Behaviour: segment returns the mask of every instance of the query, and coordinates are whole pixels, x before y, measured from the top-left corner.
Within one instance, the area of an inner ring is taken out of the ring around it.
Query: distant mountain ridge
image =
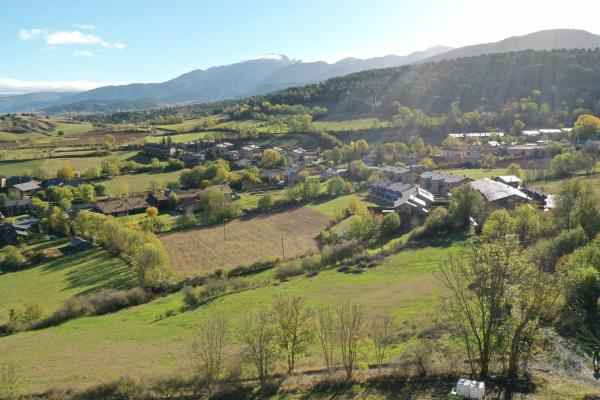
[[[570,49],[575,48],[589,48],[593,49],[600,46],[600,35],[596,35],[583,30],[569,29],[554,29],[552,30],[544,30],[520,36],[514,36],[495,42],[467,46],[450,50],[444,53],[425,58],[418,60],[419,63],[433,62],[448,59],[475,56],[486,54],[503,53],[511,51],[534,50]]]
[[[138,83],[116,86],[107,86],[75,94],[53,93],[34,93],[26,95],[0,97],[0,113],[39,110],[53,112],[105,112],[136,110],[192,102],[210,102],[248,97],[281,90],[291,87],[324,81],[328,79],[366,70],[394,67],[417,63],[434,62],[448,59],[523,50],[548,50],[558,48],[591,48],[600,47],[600,36],[582,30],[566,29],[541,31],[521,36],[515,36],[496,42],[467,46],[455,49],[439,46],[402,56],[390,55],[367,59],[347,58],[331,64],[322,61],[312,62],[302,62],[283,56],[271,56],[203,70],[197,69],[162,83]]]

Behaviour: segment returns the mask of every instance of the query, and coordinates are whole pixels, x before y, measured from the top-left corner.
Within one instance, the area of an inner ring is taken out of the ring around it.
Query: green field
[[[146,142],[151,143],[159,143],[168,136],[172,141],[172,143],[178,143],[188,141],[198,140],[204,138],[208,135],[214,134],[219,135],[224,134],[221,132],[210,132],[206,132],[188,133],[183,134],[179,134],[159,136],[153,136],[146,138]]]
[[[154,173],[129,174],[118,176],[109,180],[98,181],[95,183],[100,183],[105,186],[109,195],[119,195],[125,187],[129,193],[137,192],[145,192],[149,190],[151,184],[155,182],[159,185],[164,187],[168,181],[175,181],[179,179],[180,171],[170,171],[172,172]]]
[[[174,124],[156,125],[156,128],[166,129],[180,132],[189,131],[195,128],[203,123],[203,122],[208,120],[210,118],[198,118],[194,119],[186,120],[180,123]]]
[[[333,270],[325,271],[313,278],[299,277],[286,282],[227,296],[192,311],[181,311],[182,299],[180,293],[113,314],[74,320],[59,326],[38,331],[23,333],[0,339],[0,353],[9,361],[13,361],[22,373],[25,386],[29,389],[41,389],[52,386],[83,385],[90,376],[94,383],[143,371],[145,378],[169,374],[180,374],[190,370],[190,361],[187,355],[194,328],[198,323],[212,315],[222,315],[228,320],[234,333],[242,330],[243,321],[241,317],[257,307],[268,305],[276,295],[304,295],[311,305],[333,304],[341,300],[348,299],[363,305],[368,314],[390,312],[400,331],[408,338],[394,348],[393,355],[399,354],[412,337],[431,326],[442,286],[432,274],[436,267],[451,253],[459,249],[463,242],[459,241],[454,243],[443,243],[439,246],[406,251],[389,257],[383,264],[360,274],[343,274]],[[319,353],[314,345],[309,355],[301,360],[298,367],[302,369],[320,367]],[[272,274],[268,272],[263,274],[266,278]]]
[[[365,200],[364,194],[350,194],[335,198],[330,200],[314,202],[307,205],[307,207],[323,213],[333,217],[337,216],[338,210],[342,210],[348,207],[353,200],[354,199],[358,200],[367,206],[371,206],[375,204]]]
[[[61,131],[66,135],[70,136],[91,131],[94,130],[94,126],[90,123],[57,121],[55,121],[56,125],[55,129],[49,133],[53,135],[58,135],[58,132]]]
[[[59,304],[73,296],[106,287],[115,288],[129,288],[135,286],[135,276],[132,269],[120,259],[111,255],[107,251],[98,249],[91,249],[79,252],[68,253],[67,240],[62,239],[34,243],[26,248],[30,251],[36,251],[58,249],[57,258],[48,258],[44,261],[19,270],[0,273],[0,291],[2,298],[0,305],[0,324],[6,322],[10,308],[32,304],[40,304],[48,314],[55,310]],[[60,250],[68,254],[61,255]]]
[[[586,184],[589,184],[594,190],[597,196],[600,197],[600,173],[597,172],[591,175],[581,175],[577,177],[573,178],[567,178],[563,179],[553,180],[538,182],[534,182],[533,185],[534,187],[540,189],[543,193],[555,194],[559,192],[563,184],[569,180],[574,179]]]
[[[376,126],[383,127],[387,125],[387,122],[383,121],[380,121],[376,118],[365,118],[363,119],[346,120],[336,121],[316,121],[311,124],[311,129],[317,131],[344,131],[349,130],[370,129]]]

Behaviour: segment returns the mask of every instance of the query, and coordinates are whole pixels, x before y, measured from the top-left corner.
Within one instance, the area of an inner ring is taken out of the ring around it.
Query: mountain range
[[[445,46],[438,46],[403,56],[391,55],[366,59],[346,58],[334,63],[318,62],[304,62],[291,59],[283,55],[271,56],[223,66],[195,70],[162,83],[138,83],[116,86],[107,86],[79,93],[34,93],[0,97],[0,113],[30,111],[45,111],[50,113],[71,112],[108,112],[157,108],[175,104],[198,102],[209,102],[230,99],[236,99],[268,93],[296,86],[324,81],[331,78],[366,70],[392,67],[486,54],[526,50],[546,50],[564,48],[600,48],[600,36],[581,30],[557,29],[541,31],[521,36],[515,36],[497,42],[480,44],[453,49]]]

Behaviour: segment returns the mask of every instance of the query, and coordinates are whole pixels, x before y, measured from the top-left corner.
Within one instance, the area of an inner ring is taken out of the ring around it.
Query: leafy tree
[[[273,208],[275,201],[274,202],[274,197],[271,192],[267,192],[259,199],[258,204],[258,209],[264,212],[269,211]]]
[[[143,244],[137,252],[133,262],[137,274],[140,287],[147,289],[157,289],[170,277],[169,260],[169,256],[160,242],[156,241]]]
[[[574,124],[575,130],[575,134],[579,140],[585,141],[586,140],[597,140],[600,136],[600,118],[593,115],[584,114],[578,117]]]
[[[111,151],[114,150],[116,143],[116,138],[112,135],[109,134],[105,136],[104,141],[104,146],[107,151]]]
[[[328,183],[327,186],[327,194],[330,196],[337,196],[344,192],[346,187],[346,181],[342,178],[338,176],[334,176],[336,177],[331,178]]]
[[[515,176],[521,179],[523,179],[523,175],[524,176],[522,167],[518,164],[514,163],[512,163],[508,166],[507,170],[507,174]]]
[[[381,230],[384,235],[390,235],[396,232],[401,227],[401,222],[399,214],[395,212],[387,213],[382,220]]]
[[[57,171],[57,178],[64,180],[69,181],[73,180],[75,176],[73,168],[68,164],[67,164],[63,166]]]
[[[261,165],[265,168],[273,168],[279,165],[282,161],[282,157],[278,150],[272,149],[268,149],[263,152],[263,153],[261,161]]]
[[[485,201],[482,195],[476,190],[469,185],[465,184],[454,188],[451,192],[452,196],[449,207],[450,213],[450,217],[456,226],[461,227],[466,227],[469,223],[469,218],[471,217],[479,221],[483,216],[485,208]]]
[[[514,230],[521,244],[526,245],[531,243],[536,240],[540,232],[541,226],[539,216],[535,209],[534,209],[528,205],[520,205],[515,209],[514,224]]]
[[[170,192],[167,199],[167,207],[170,209],[174,209],[176,208],[178,203],[179,203],[179,199],[176,192]]]
[[[43,167],[39,167],[34,173],[34,176],[41,180],[45,180],[53,178],[52,177],[52,175],[48,168],[41,166]]]
[[[219,223],[226,219],[236,216],[238,211],[236,204],[232,203],[230,198],[227,194],[215,189],[209,188],[202,191],[198,198],[205,220],[210,223]]]
[[[513,233],[514,231],[515,222],[509,213],[503,209],[499,209],[492,212],[485,222],[481,234],[482,238],[487,241],[491,241],[501,239]]]
[[[15,246],[11,245],[7,245],[3,247],[4,257],[1,264],[10,268],[16,268],[21,266],[25,264],[27,260],[25,256],[22,253],[21,249]]]
[[[363,213],[354,215],[350,220],[350,225],[348,229],[348,235],[352,238],[354,238],[363,243],[369,243],[376,240],[378,238],[381,224],[381,218],[378,216],[373,216],[370,212]]]

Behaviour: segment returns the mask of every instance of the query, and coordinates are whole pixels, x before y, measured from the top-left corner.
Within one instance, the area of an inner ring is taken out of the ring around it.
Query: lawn
[[[274,190],[264,190],[248,192],[244,192],[240,194],[240,198],[234,202],[242,209],[246,208],[250,208],[252,209],[257,208],[259,200],[266,194],[264,193],[270,193],[273,197],[274,202],[281,199],[283,193],[283,189],[278,189]]]
[[[14,362],[22,375],[25,389],[39,390],[52,386],[73,386],[94,384],[124,375],[139,376],[149,379],[160,376],[186,374],[190,369],[189,348],[195,326],[214,315],[221,315],[227,320],[233,333],[243,330],[244,316],[257,307],[268,305],[276,295],[303,295],[311,305],[333,304],[341,300],[350,300],[364,306],[368,318],[376,313],[389,312],[404,339],[392,350],[392,357],[396,357],[415,336],[433,325],[442,286],[432,273],[438,265],[461,246],[461,241],[453,243],[442,243],[438,246],[405,251],[389,257],[384,263],[361,274],[343,274],[331,269],[311,278],[299,277],[286,282],[226,296],[192,311],[183,311],[181,294],[176,294],[113,314],[74,320],[59,326],[33,332],[24,333],[0,339],[0,352],[6,360]],[[321,368],[320,353],[314,344],[298,363],[298,369],[303,370]],[[232,334],[232,341],[239,342],[239,337]],[[366,347],[366,355],[370,355],[371,349]]]
[[[117,288],[129,288],[135,286],[135,276],[132,269],[120,259],[101,249],[92,249],[69,253],[66,239],[53,240],[40,242],[27,246],[29,250],[39,251],[59,248],[56,258],[50,258],[21,270],[0,273],[0,291],[2,298],[0,305],[0,324],[6,322],[10,308],[32,304],[38,304],[43,306],[46,312],[52,312],[64,301],[73,296],[106,287]],[[65,254],[61,255],[61,249]]]
[[[583,183],[588,184],[593,188],[597,196],[600,198],[600,173],[597,172],[591,175],[581,175],[577,177],[573,178],[569,178],[554,180],[535,182],[531,185],[539,189],[543,192],[551,194],[557,194],[560,190],[563,184],[571,179],[575,179]]]
[[[239,218],[222,225],[206,228],[188,230],[159,236],[171,258],[171,264],[176,273],[182,276],[203,274],[220,268],[227,269],[242,265],[248,265],[254,262],[276,257],[281,257],[284,249],[286,258],[292,258],[305,253],[318,250],[316,237],[329,223],[329,218],[323,214],[305,207],[301,207],[292,210],[271,213],[249,218]]]
[[[71,136],[87,132],[94,130],[94,126],[90,123],[58,121],[53,121],[56,125],[55,129],[49,133],[54,135],[58,135],[58,132],[61,131],[67,136]]]
[[[364,194],[348,194],[350,195],[345,195],[329,200],[314,202],[306,206],[309,208],[327,215],[331,217],[335,217],[338,215],[338,211],[341,210],[346,209],[354,199],[355,199],[367,206],[372,206],[376,204],[370,202],[366,200]]]
[[[168,181],[178,181],[181,171],[172,171],[170,172],[150,173],[128,174],[115,177],[109,180],[98,181],[95,183],[100,183],[105,186],[109,195],[115,196],[120,194],[122,190],[126,188],[128,193],[140,192],[144,192],[148,191],[151,184],[155,182],[160,186],[164,187]]]
[[[180,134],[169,135],[159,136],[153,136],[146,138],[146,142],[151,143],[159,143],[167,137],[171,138],[172,143],[178,143],[188,141],[192,141],[201,139],[209,135],[213,134],[222,136],[223,132],[211,132],[207,131],[205,132],[188,133]]]
[[[366,118],[362,119],[347,120],[335,121],[316,121],[311,124],[311,129],[317,131],[344,131],[351,130],[370,129],[375,126],[382,127],[386,125],[386,122],[380,121],[376,118]]]

